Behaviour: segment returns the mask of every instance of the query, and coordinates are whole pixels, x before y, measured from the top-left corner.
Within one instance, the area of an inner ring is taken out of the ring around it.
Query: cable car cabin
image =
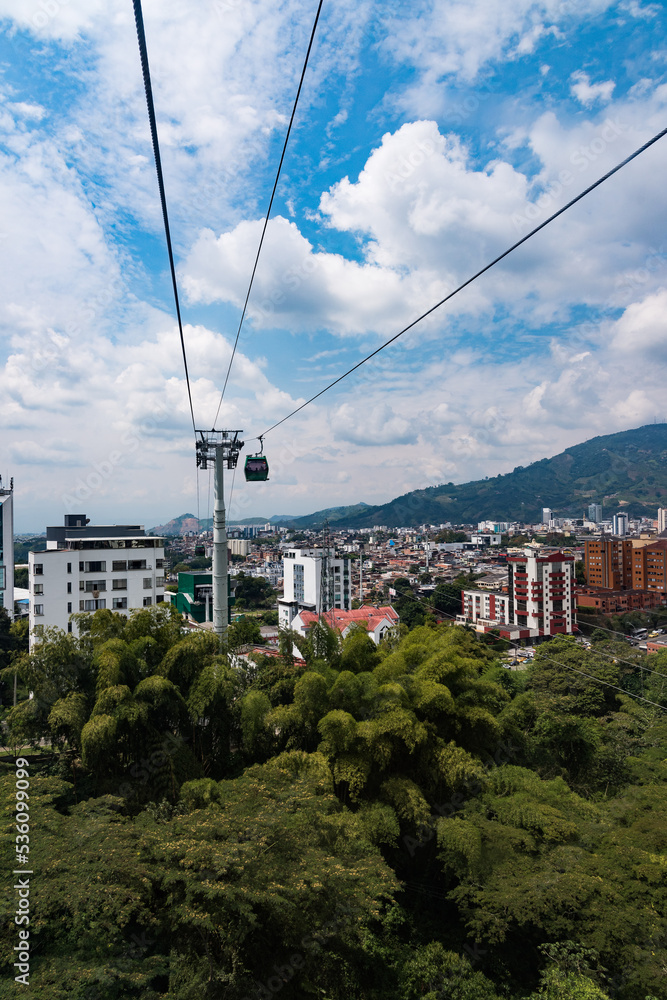
[[[195,557],[205,556],[205,545],[196,545],[194,549],[194,553]]]
[[[262,482],[268,480],[269,467],[267,459],[263,456],[247,456],[245,462],[245,477],[246,481],[255,482]]]

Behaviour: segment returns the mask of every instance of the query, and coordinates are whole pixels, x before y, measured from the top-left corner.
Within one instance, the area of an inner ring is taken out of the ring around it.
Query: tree
[[[249,644],[261,645],[265,643],[261,633],[259,621],[256,618],[247,616],[242,619],[235,621],[228,627],[227,634],[227,642],[229,649],[236,649],[241,646]]]

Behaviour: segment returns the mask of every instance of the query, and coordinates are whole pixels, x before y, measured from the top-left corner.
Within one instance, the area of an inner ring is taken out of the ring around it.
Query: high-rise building
[[[345,558],[336,558],[334,549],[314,548],[310,549],[293,549],[286,552],[283,561],[284,595],[278,599],[279,627],[288,629],[299,611],[308,610],[318,613],[332,609],[351,610],[351,581],[349,560]]]
[[[633,589],[657,591],[667,595],[667,540],[661,540],[638,547],[633,547],[632,558],[632,585]]]
[[[548,526],[553,517],[553,514],[551,508],[545,507],[542,510],[542,524]]]
[[[509,590],[509,614],[513,623],[522,628],[539,629],[542,634],[572,633],[574,621],[574,555],[557,552],[546,556],[530,555],[508,556]]]
[[[629,518],[627,513],[621,512],[613,515],[612,530],[613,535],[620,537],[624,537],[627,533]]]
[[[43,633],[45,626],[55,626],[68,632],[77,631],[70,619],[70,614],[107,609],[126,614],[132,609],[149,607],[164,600],[164,538],[147,536],[142,525],[91,525],[84,514],[65,515],[64,526],[46,528],[46,551],[29,553],[30,615],[31,644]]]
[[[595,503],[591,503],[588,508],[588,520],[599,524],[602,520],[602,505]]]
[[[658,511],[657,521],[658,527],[658,533],[663,533],[661,532],[667,531],[667,508],[659,508]]]
[[[4,488],[0,476],[0,606],[6,609],[12,619],[14,615],[14,553],[13,530],[13,480],[10,480],[10,488]]]

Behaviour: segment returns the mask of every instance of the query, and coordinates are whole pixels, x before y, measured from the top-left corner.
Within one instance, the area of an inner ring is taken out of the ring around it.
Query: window
[[[156,604],[163,602],[164,602],[164,595],[162,594],[158,594],[160,595],[156,595]]]
[[[112,563],[112,571],[116,572],[127,571],[127,560],[114,560]]]
[[[81,561],[79,563],[79,571],[82,572],[84,571],[84,563],[85,562]]]
[[[33,584],[33,593],[36,595],[43,595],[43,584]]]
[[[160,569],[164,568],[164,559],[156,559],[156,569]]]
[[[80,608],[82,604],[84,607],[80,609],[85,611],[90,612],[106,608],[106,599],[96,599],[94,600],[90,600],[80,601]]]
[[[43,564],[36,564],[36,562],[33,566],[33,575],[43,575]]]
[[[115,597],[113,599],[112,606],[114,610],[127,609],[127,597]]]
[[[67,583],[67,593],[70,594],[72,593],[72,585],[71,581]]]
[[[44,632],[44,625],[42,624],[36,624],[34,627],[33,631],[36,636],[43,636]]]
[[[68,602],[67,606],[67,610],[68,614],[71,614],[72,612],[72,603],[70,602]]]
[[[152,598],[150,597],[144,597],[143,600],[143,607],[147,607],[152,605]]]
[[[144,578],[143,581],[143,589],[152,589],[153,587],[153,579],[151,578]]]
[[[155,586],[158,587],[164,587],[165,580],[164,576],[160,576],[155,578]]]
[[[44,612],[44,605],[42,604],[35,604],[34,607],[34,614],[37,616],[43,616]]]
[[[71,562],[69,563],[67,563],[67,573],[71,573],[72,571],[72,566]]]
[[[127,590],[127,579],[120,578],[112,580],[112,590]]]
[[[106,561],[86,561],[85,564],[85,572],[106,572]]]
[[[146,569],[146,560],[128,560],[128,570],[137,570]]]
[[[68,622],[67,629],[68,633],[71,633],[72,631],[72,623],[70,622]]]
[[[85,581],[85,585],[84,587],[85,591],[89,593],[95,591],[106,591],[106,580],[91,580]]]

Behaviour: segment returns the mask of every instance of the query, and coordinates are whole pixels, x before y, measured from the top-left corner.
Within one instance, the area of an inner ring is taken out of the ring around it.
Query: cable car
[[[197,544],[199,545],[195,545],[194,552],[195,557],[205,556],[205,547],[202,543],[202,545]]]
[[[253,482],[262,482],[268,480],[269,467],[267,459],[262,455],[246,456],[244,472],[246,481]]]

